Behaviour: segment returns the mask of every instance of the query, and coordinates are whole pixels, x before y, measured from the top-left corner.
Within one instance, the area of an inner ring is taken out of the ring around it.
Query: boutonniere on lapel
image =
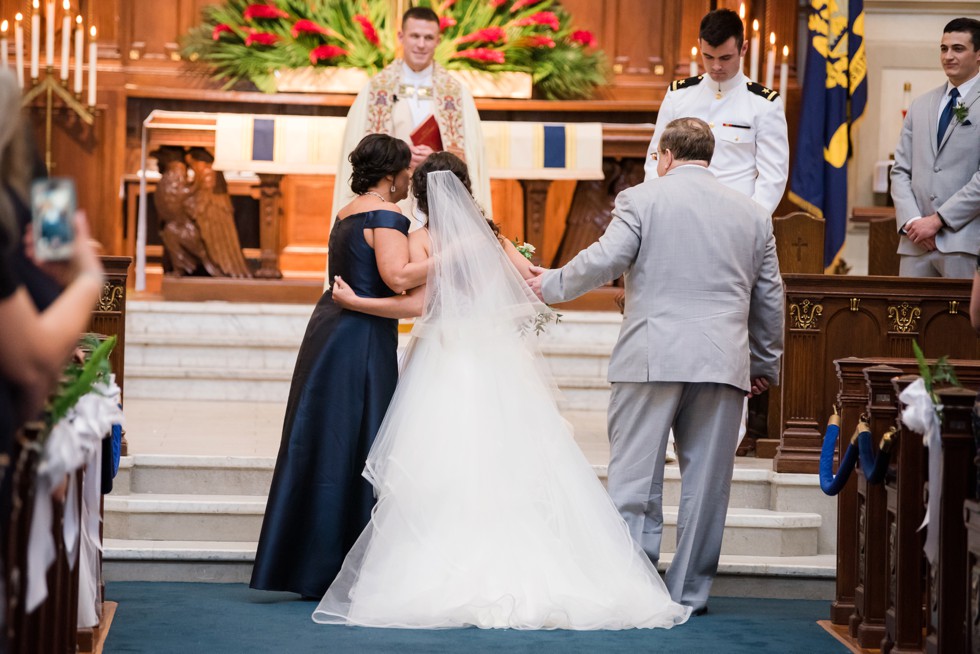
[[[969,124],[968,118],[969,108],[961,99],[953,108],[953,113],[958,123],[962,125],[965,124]]]

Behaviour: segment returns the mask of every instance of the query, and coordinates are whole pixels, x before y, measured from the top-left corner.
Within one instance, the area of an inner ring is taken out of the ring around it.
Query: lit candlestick
[[[20,88],[24,88],[24,64],[23,43],[24,39],[22,22],[23,18],[22,14],[18,12],[15,16],[15,60],[16,74]]]
[[[765,81],[765,87],[773,89],[775,70],[776,48],[776,36],[774,32],[771,32],[769,39],[770,46],[767,53],[767,57]]]
[[[88,96],[88,105],[93,107],[96,103],[96,83],[97,57],[96,26],[91,26],[90,31],[91,39],[89,45]]]
[[[785,98],[787,93],[788,73],[788,61],[789,47],[784,45],[782,51],[782,58],[780,67],[779,82],[779,91],[784,97],[784,107],[786,102]]]
[[[76,18],[74,60],[75,58],[74,81],[74,92],[79,96],[82,91],[83,51],[84,39],[84,32],[82,26],[82,18],[79,14]]]
[[[699,74],[699,68],[697,59],[698,53],[697,47],[692,47],[691,52],[691,57],[690,66],[689,70],[690,76],[694,77]]]
[[[910,105],[911,91],[911,82],[905,82],[903,88],[902,113],[903,121],[906,116]]]
[[[743,36],[745,35],[746,29],[745,21],[746,11],[744,2],[740,3],[739,10],[739,16],[743,26]],[[745,70],[745,64],[744,57],[742,57],[742,64],[741,66],[743,74]],[[739,53],[740,58],[741,57],[741,53]]]
[[[759,76],[760,37],[759,32],[759,24],[758,20],[754,20],[752,26],[752,33],[750,49],[750,72],[749,76],[752,81],[757,81]]]
[[[55,24],[55,5],[54,0],[48,0],[46,4],[46,19],[45,23],[46,31],[45,51],[46,67],[54,67],[54,46]]]
[[[40,35],[40,16],[38,11],[39,7],[39,0],[33,0],[33,10],[31,18],[31,78],[36,80],[39,76],[39,49],[40,45],[39,41]]]
[[[64,0],[63,4],[64,12],[62,27],[61,71],[60,79],[67,83],[69,72],[69,64],[70,42],[71,28],[70,7],[69,0]]]
[[[0,67],[6,69],[8,66],[8,40],[7,36],[9,24],[7,20],[3,20],[0,24]]]

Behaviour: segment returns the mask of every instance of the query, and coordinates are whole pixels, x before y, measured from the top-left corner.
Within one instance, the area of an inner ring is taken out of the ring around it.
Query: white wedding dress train
[[[380,627],[421,628],[613,629],[674,626],[687,620],[691,609],[672,602],[659,574],[631,538],[623,520],[575,442],[570,427],[558,411],[551,382],[536,350],[534,333],[522,336],[514,324],[533,325],[537,312],[548,309],[529,300],[522,281],[508,278],[515,272],[477,214],[475,225],[486,232],[486,260],[469,272],[447,271],[453,253],[435,247],[439,239],[432,233],[437,264],[428,284],[426,316],[417,323],[399,384],[363,473],[375,487],[378,500],[370,523],[349,554],[341,571],[312,615],[316,622]],[[448,184],[453,193],[463,188],[449,173],[432,173],[429,178],[430,194]],[[472,284],[480,284],[480,301],[450,299]],[[462,221],[457,205],[440,212],[431,209],[430,230],[442,215]],[[497,277],[504,288],[482,292]],[[472,243],[465,247],[467,265],[473,263]],[[453,233],[450,240],[458,245],[465,235]],[[479,309],[486,302],[492,314]]]

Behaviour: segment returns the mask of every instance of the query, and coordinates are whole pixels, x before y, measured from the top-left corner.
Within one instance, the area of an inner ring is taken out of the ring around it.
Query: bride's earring
[[[397,192],[397,188],[393,181],[389,191],[393,194],[394,194]]]

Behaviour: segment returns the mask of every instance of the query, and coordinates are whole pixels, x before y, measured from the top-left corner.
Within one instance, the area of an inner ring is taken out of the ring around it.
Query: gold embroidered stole
[[[446,151],[462,154],[464,148],[463,111],[460,83],[438,64],[434,64],[433,75],[433,113],[439,126],[443,145]],[[397,97],[397,90],[401,82],[403,67],[401,60],[397,59],[371,79],[368,98],[366,134],[375,133],[393,134],[392,110]]]

